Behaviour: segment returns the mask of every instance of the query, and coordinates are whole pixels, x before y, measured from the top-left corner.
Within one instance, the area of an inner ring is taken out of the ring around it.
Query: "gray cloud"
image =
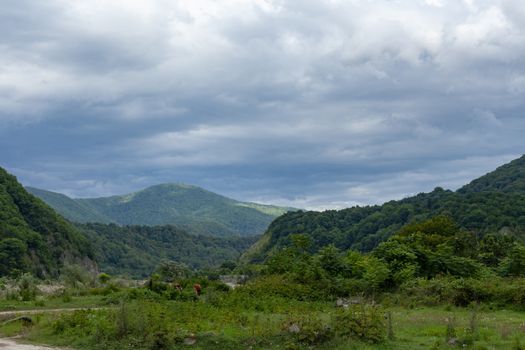
[[[313,208],[323,208],[383,202],[440,186],[454,188],[523,153],[525,72],[525,5],[510,0],[330,1],[241,0],[215,1],[76,1],[54,0],[43,3],[20,1],[3,4],[0,9],[0,49],[0,162],[27,184],[81,196],[93,196],[128,192],[157,182],[182,181],[200,185],[238,198]]]

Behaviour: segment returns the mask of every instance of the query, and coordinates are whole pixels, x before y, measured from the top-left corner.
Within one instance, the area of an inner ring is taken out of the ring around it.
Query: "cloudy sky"
[[[317,209],[376,203],[442,187],[454,189],[525,152],[525,2],[516,0],[133,0],[17,0],[0,3],[0,164],[25,184],[81,197],[121,194],[163,182],[183,182],[197,185],[239,199]]]

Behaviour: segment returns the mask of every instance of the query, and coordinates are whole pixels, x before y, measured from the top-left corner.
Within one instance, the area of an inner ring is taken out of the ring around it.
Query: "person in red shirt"
[[[195,293],[197,297],[200,296],[202,289],[200,284],[196,283],[197,284],[194,284],[193,288]]]

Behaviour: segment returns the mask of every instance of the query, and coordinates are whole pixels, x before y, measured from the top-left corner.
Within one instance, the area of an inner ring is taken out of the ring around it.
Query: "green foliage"
[[[30,273],[25,273],[21,276],[20,276],[17,282],[20,297],[22,301],[28,301],[35,300],[38,291],[37,286],[36,280]]]
[[[235,292],[240,293],[256,298],[267,296],[277,296],[297,300],[316,300],[321,299],[325,291],[321,290],[314,285],[301,283],[289,279],[283,275],[267,275],[251,281],[244,285],[242,289]]]
[[[289,318],[282,326],[283,331],[287,333],[292,339],[294,343],[304,344],[311,346],[317,345],[331,340],[334,336],[334,332],[330,323],[312,315],[303,315],[299,316],[294,316]]]
[[[525,270],[525,247],[515,240],[504,236],[488,235],[480,240],[473,234],[460,228],[449,216],[438,216],[423,222],[407,225],[370,253],[363,254],[353,250],[342,252],[334,245],[327,245],[312,255],[308,250],[309,245],[299,243],[309,241],[306,235],[292,235],[293,245],[276,253],[267,260],[263,273],[267,276],[254,284],[265,282],[264,290],[277,291],[278,295],[299,300],[312,300],[316,298],[337,297],[353,295],[380,296],[383,292],[400,290],[415,300],[430,304],[449,303],[463,307],[473,302],[496,302],[522,304],[522,295],[513,290],[493,285],[491,281],[501,281],[498,276],[522,277]],[[290,286],[301,293],[295,293],[286,289]],[[484,288],[486,283],[492,288]]]
[[[93,277],[85,268],[79,265],[67,265],[62,269],[60,277],[63,282],[64,282],[66,286],[74,288],[78,288],[92,284],[94,283]]]
[[[484,192],[525,192],[525,155],[519,158],[514,160],[509,163],[497,168],[496,170],[474,181],[458,190],[461,193]]]
[[[331,275],[335,276],[340,275],[344,275],[347,271],[347,270],[340,252],[338,248],[333,245],[329,245],[321,249],[318,255],[319,266]]]
[[[17,238],[7,238],[0,241],[0,275],[4,276],[7,275],[16,275],[29,268],[30,262],[27,256],[27,246],[24,242]]]
[[[137,278],[143,278],[150,275],[155,268],[163,261],[175,261],[192,269],[201,269],[216,266],[226,261],[236,260],[242,252],[255,242],[258,237],[214,237],[193,235],[182,229],[173,225],[152,227],[144,226],[127,226],[123,227],[112,224],[86,224],[76,226],[90,241],[97,261],[103,271],[113,275],[125,274]]]
[[[438,277],[431,279],[426,279],[420,278],[409,280],[402,284],[397,293],[403,297],[398,302],[403,305],[415,304],[426,305],[434,305],[449,304],[459,306],[467,306],[473,303],[483,303],[502,306],[509,305],[521,309],[525,309],[525,280],[521,278],[517,279],[504,278],[493,275],[489,275],[479,278],[460,278],[449,276]]]
[[[408,225],[385,242],[380,244],[374,251],[374,255],[382,259],[388,263],[390,268],[394,273],[391,280],[399,283],[404,278],[412,276],[433,277],[439,274],[450,274],[460,276],[473,276],[480,271],[482,265],[475,260],[478,250],[477,240],[475,236],[458,228],[451,218],[444,216],[439,216],[421,223]]]
[[[100,273],[97,278],[99,282],[99,283],[103,284],[103,285],[108,283],[111,280],[111,276],[109,274],[105,273]]]
[[[199,187],[180,184],[163,184],[150,187],[137,192],[125,195],[102,198],[80,199],[72,199],[60,194],[47,191],[29,188],[31,192],[45,201],[65,217],[75,222],[85,223],[89,222],[108,223],[116,223],[122,225],[160,225],[175,224],[192,234],[222,236],[245,236],[261,234],[266,229],[273,219],[291,209],[236,201],[205,190]]]
[[[109,224],[115,221],[108,217],[102,212],[100,212],[80,202],[65,195],[58,193],[39,189],[31,187],[26,187],[26,190],[30,193],[39,198],[54,209],[64,217],[73,222],[80,222],[85,223],[90,222],[105,223]]]
[[[501,261],[499,269],[501,274],[505,276],[525,277],[525,246],[515,244],[508,252],[508,255]]]
[[[454,192],[437,188],[432,192],[419,194],[415,196],[374,206],[356,207],[340,210],[329,210],[322,212],[304,211],[290,212],[278,218],[271,224],[258,245],[244,256],[244,260],[255,262],[263,261],[274,252],[291,245],[289,236],[299,233],[311,240],[310,252],[315,252],[331,244],[342,250],[352,249],[365,252],[372,250],[408,224],[421,223],[435,217],[449,217],[459,226],[440,226],[447,223],[434,223],[442,228],[440,234],[446,236],[445,230],[473,232],[477,238],[489,234],[500,233],[520,237],[525,233],[525,156]],[[458,241],[454,249],[469,249],[469,239]],[[460,255],[468,256],[466,251]],[[491,259],[490,253],[485,259]],[[430,230],[431,226],[423,229]]]
[[[336,333],[341,337],[360,340],[372,343],[378,343],[383,341],[386,339],[387,329],[384,323],[384,312],[379,306],[362,304],[360,305],[351,305],[349,308],[340,310],[336,315],[334,324]]]
[[[89,262],[93,257],[91,246],[84,236],[40,200],[30,194],[19,184],[14,176],[8,174],[4,169],[0,168],[0,276],[16,276],[28,271],[39,277],[57,276],[64,263]]]
[[[365,256],[360,263],[360,267],[362,268],[363,272],[362,278],[366,284],[368,291],[378,292],[388,279],[390,274],[390,271],[388,267],[384,262],[377,258],[373,256]]]
[[[155,272],[163,282],[171,282],[181,280],[189,277],[191,273],[188,267],[184,264],[179,263],[172,261],[162,261],[156,269]]]

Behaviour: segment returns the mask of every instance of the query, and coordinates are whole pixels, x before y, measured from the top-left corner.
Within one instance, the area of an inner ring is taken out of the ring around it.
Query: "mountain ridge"
[[[295,208],[290,208],[247,202],[238,201],[196,186],[180,183],[165,183],[147,187],[141,190],[126,194],[94,198],[71,198],[62,194],[30,187],[26,188],[31,192],[39,197],[68,219],[74,222],[85,223],[89,222],[112,223],[123,225],[146,225],[150,226],[174,224],[193,234],[199,234],[221,236],[245,236],[262,234],[271,222],[278,216]]]
[[[93,260],[93,252],[89,243],[85,237],[41,200],[26,191],[16,178],[0,167],[0,276],[14,276],[28,272],[40,277],[57,277],[64,265],[70,263],[83,265],[91,269],[96,269],[96,265]]]
[[[306,235],[311,242],[310,250],[315,251],[325,246],[332,244],[341,249],[353,249],[368,252],[387,239],[405,225],[426,220],[438,215],[448,215],[463,228],[481,235],[497,232],[525,237],[525,155],[470,182],[456,191],[445,190],[438,187],[433,191],[398,200],[389,201],[381,205],[348,208],[340,210],[328,210],[323,212],[303,211],[287,213],[275,220],[261,238],[240,259],[245,262],[260,262],[281,248],[291,244],[291,236],[295,234]]]

